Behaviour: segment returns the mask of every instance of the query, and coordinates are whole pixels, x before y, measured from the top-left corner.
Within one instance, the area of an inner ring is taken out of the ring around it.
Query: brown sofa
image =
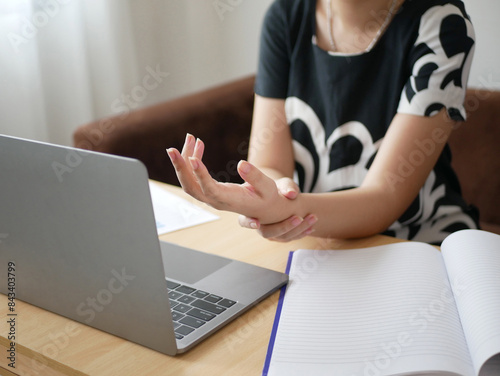
[[[246,158],[252,117],[254,76],[251,76],[194,94],[87,124],[80,127],[74,132],[74,143],[76,147],[136,158],[146,165],[150,178],[172,184],[179,185],[165,150],[168,147],[181,148],[187,131],[206,142],[204,161],[212,174],[219,181],[241,182],[235,170],[237,162]],[[453,156],[453,164],[463,189],[463,194],[468,202],[477,206],[481,214],[481,224],[484,229],[500,233],[500,92],[472,89],[467,91],[466,106],[469,119],[454,131],[449,141]]]

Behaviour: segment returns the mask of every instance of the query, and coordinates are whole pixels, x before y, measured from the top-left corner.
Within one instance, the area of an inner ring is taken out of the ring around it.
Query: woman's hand
[[[271,240],[284,242],[299,239],[309,235],[313,232],[313,226],[317,221],[317,216],[309,214],[304,218],[294,215],[281,222],[265,225],[261,225],[258,219],[240,215],[239,220],[240,225],[245,228],[256,229],[261,236]],[[282,178],[275,181],[279,192],[279,193],[290,200],[296,199],[300,191],[296,183],[291,178]]]
[[[212,178],[201,160],[204,150],[203,142],[195,139],[192,135],[188,134],[181,153],[173,148],[166,150],[175,168],[178,179],[184,191],[193,197],[217,209],[235,212],[250,218],[257,218],[260,224],[278,223],[298,213],[298,206],[295,200],[290,200],[280,193],[274,180],[268,177],[254,166],[245,161],[240,161],[238,165],[238,172],[245,182],[244,184],[220,183]]]

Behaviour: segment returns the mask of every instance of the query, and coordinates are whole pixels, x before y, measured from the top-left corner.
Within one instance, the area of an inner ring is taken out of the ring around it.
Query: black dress
[[[458,0],[406,0],[374,46],[366,52],[354,54],[332,53],[319,48],[315,41],[315,22],[316,0],[276,0],[267,11],[262,31],[259,63],[255,91],[259,96],[285,99],[286,117],[291,130],[295,160],[295,178],[303,192],[325,192],[347,189],[360,186],[391,122],[397,112],[429,117],[444,108],[452,120],[465,120],[464,98],[474,47],[474,30],[462,2]],[[446,146],[420,192],[408,209],[385,233],[402,238],[438,244],[451,232],[466,228],[477,228],[478,218],[477,211],[465,203],[461,195],[458,181],[450,165],[450,149]],[[415,142],[416,147],[407,160],[401,159],[398,174],[386,175],[387,181],[395,187],[421,163],[427,154],[444,139],[437,128],[430,139]],[[379,14],[379,25],[387,14]]]

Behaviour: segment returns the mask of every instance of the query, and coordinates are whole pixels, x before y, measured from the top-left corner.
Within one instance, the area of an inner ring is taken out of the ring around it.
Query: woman
[[[216,208],[241,213],[240,225],[258,230],[266,238],[283,241],[293,240],[312,233],[322,237],[351,238],[381,233],[438,244],[453,230],[477,227],[477,213],[462,200],[457,180],[450,166],[450,154],[446,142],[455,125],[466,117],[463,105],[474,44],[474,32],[461,0],[276,0],[267,12],[262,33],[259,65],[255,88],[256,96],[248,162],[241,161],[237,170],[246,183],[239,185],[218,183],[211,178],[201,160],[204,148],[203,142],[188,134],[182,153],[174,149],[167,150],[183,188],[194,197]]]

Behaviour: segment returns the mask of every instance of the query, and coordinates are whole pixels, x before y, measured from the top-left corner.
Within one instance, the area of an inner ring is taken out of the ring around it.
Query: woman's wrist
[[[287,219],[293,216],[295,216],[299,218],[304,219],[309,213],[306,208],[306,197],[303,193],[297,192],[295,199],[287,199],[284,197],[287,201],[284,201],[284,209],[280,212],[279,217],[282,217],[274,222],[278,222]]]
[[[307,194],[301,193],[299,192],[295,198],[296,199],[290,200],[289,199],[293,214],[291,215],[296,215],[301,218],[305,218],[308,214],[312,214],[307,210]]]

